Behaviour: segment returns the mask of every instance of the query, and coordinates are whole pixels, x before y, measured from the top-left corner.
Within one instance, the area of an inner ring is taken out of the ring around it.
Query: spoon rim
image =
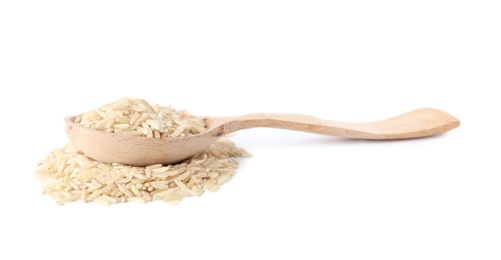
[[[75,146],[86,155],[100,162],[109,163],[120,163],[133,166],[145,166],[157,164],[172,164],[177,163],[189,158],[205,149],[222,136],[224,126],[221,125],[213,127],[202,133],[194,135],[179,137],[160,138],[129,135],[117,133],[113,133],[87,127],[74,122],[75,116],[69,116],[64,119],[66,135]]]

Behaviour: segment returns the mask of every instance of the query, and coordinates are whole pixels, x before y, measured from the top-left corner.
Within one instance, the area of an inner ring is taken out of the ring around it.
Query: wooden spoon
[[[459,126],[459,120],[452,116],[440,110],[428,108],[423,108],[381,121],[361,123],[349,123],[326,120],[304,115],[260,113],[233,117],[209,117],[205,119],[207,131],[203,133],[191,136],[170,138],[150,138],[112,133],[91,129],[78,124],[74,123],[74,116],[65,118],[65,129],[70,141],[76,145],[82,152],[98,161],[110,163],[121,163],[130,165],[141,166],[156,164],[170,164],[182,161],[202,151],[219,138],[227,134],[238,130],[256,127],[268,127],[302,131],[325,135],[359,139],[405,139],[431,136],[443,133]]]

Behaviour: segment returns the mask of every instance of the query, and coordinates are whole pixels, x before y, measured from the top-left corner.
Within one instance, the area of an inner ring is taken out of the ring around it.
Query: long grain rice
[[[115,133],[140,136],[151,138],[159,138],[180,137],[198,134],[205,131],[205,123],[203,117],[197,117],[190,114],[184,110],[176,110],[169,106],[151,105],[144,100],[131,97],[125,97],[121,99],[104,105],[97,109],[76,116],[75,123],[94,129]]]
[[[44,184],[44,192],[56,200],[59,204],[79,200],[86,202],[94,202],[107,206],[114,203],[127,202],[145,203],[154,200],[162,200],[166,202],[176,204],[180,202],[182,198],[201,195],[204,190],[215,191],[232,177],[238,165],[236,157],[243,156],[250,156],[242,149],[238,148],[228,138],[222,138],[202,152],[183,162],[173,165],[163,165],[159,164],[142,167],[137,167],[116,163],[105,163],[99,162],[85,155],[71,143],[58,149],[53,150],[39,165],[36,173]],[[183,110],[178,111],[168,106],[151,105],[141,99],[126,97],[80,115],[75,118],[75,123],[98,130],[120,134],[135,135],[150,138],[173,138],[197,134],[206,131],[203,118],[194,116]]]
[[[223,137],[204,151],[183,162],[177,164],[164,166],[159,164],[143,167],[136,167],[115,163],[111,164],[98,162],[87,156],[80,151],[71,143],[63,147],[54,150],[39,164],[36,172],[43,184],[44,192],[60,204],[80,200],[84,202],[95,202],[101,205],[108,206],[115,203],[126,202],[146,203],[156,199],[172,204],[178,204],[184,197],[199,196],[206,190],[213,192],[233,176],[238,165],[236,157],[249,156],[243,149],[237,148],[233,142]]]

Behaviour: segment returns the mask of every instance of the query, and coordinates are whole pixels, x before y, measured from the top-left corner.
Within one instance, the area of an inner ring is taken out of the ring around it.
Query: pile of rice
[[[151,105],[144,100],[130,97],[124,97],[124,98],[102,106],[97,109],[89,111],[76,117],[74,122],[93,129],[122,134],[134,135],[152,138],[159,138],[180,137],[199,134],[205,131],[205,123],[203,118],[194,116],[183,110],[176,110],[169,106]]]
[[[56,200],[58,204],[80,200],[84,202],[94,202],[107,206],[114,203],[127,202],[145,203],[155,200],[162,200],[166,202],[176,204],[180,202],[182,198],[201,195],[205,190],[213,192],[218,190],[219,186],[227,182],[234,174],[238,166],[237,157],[246,157],[251,156],[227,138],[221,138],[202,152],[180,163],[171,165],[163,165],[159,164],[142,167],[131,166],[118,163],[102,163],[87,156],[71,143],[63,147],[53,150],[39,165],[35,173],[43,183],[43,192]],[[183,136],[195,134],[205,130],[205,125],[203,119],[191,115],[184,111],[176,111],[170,107],[152,106],[142,99],[124,98],[78,116],[78,123],[88,127],[105,131],[126,134],[133,132],[139,132],[141,136],[152,138]]]

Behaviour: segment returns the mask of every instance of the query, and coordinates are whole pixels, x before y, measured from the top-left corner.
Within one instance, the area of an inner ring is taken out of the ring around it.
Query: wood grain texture
[[[171,138],[149,138],[109,133],[103,131],[93,130],[74,123],[74,117],[65,118],[65,129],[70,140],[87,155],[99,161],[111,163],[116,162],[132,165],[143,166],[160,163],[165,164],[172,164],[183,160],[203,150],[219,138],[229,133],[244,129],[259,127],[268,127],[286,129],[340,137],[375,140],[386,140],[418,138],[437,135],[458,127],[460,123],[458,119],[438,109],[423,108],[381,121],[358,123],[349,123],[320,119],[312,116],[289,114],[260,113],[234,117],[206,117],[208,131],[194,136]]]

